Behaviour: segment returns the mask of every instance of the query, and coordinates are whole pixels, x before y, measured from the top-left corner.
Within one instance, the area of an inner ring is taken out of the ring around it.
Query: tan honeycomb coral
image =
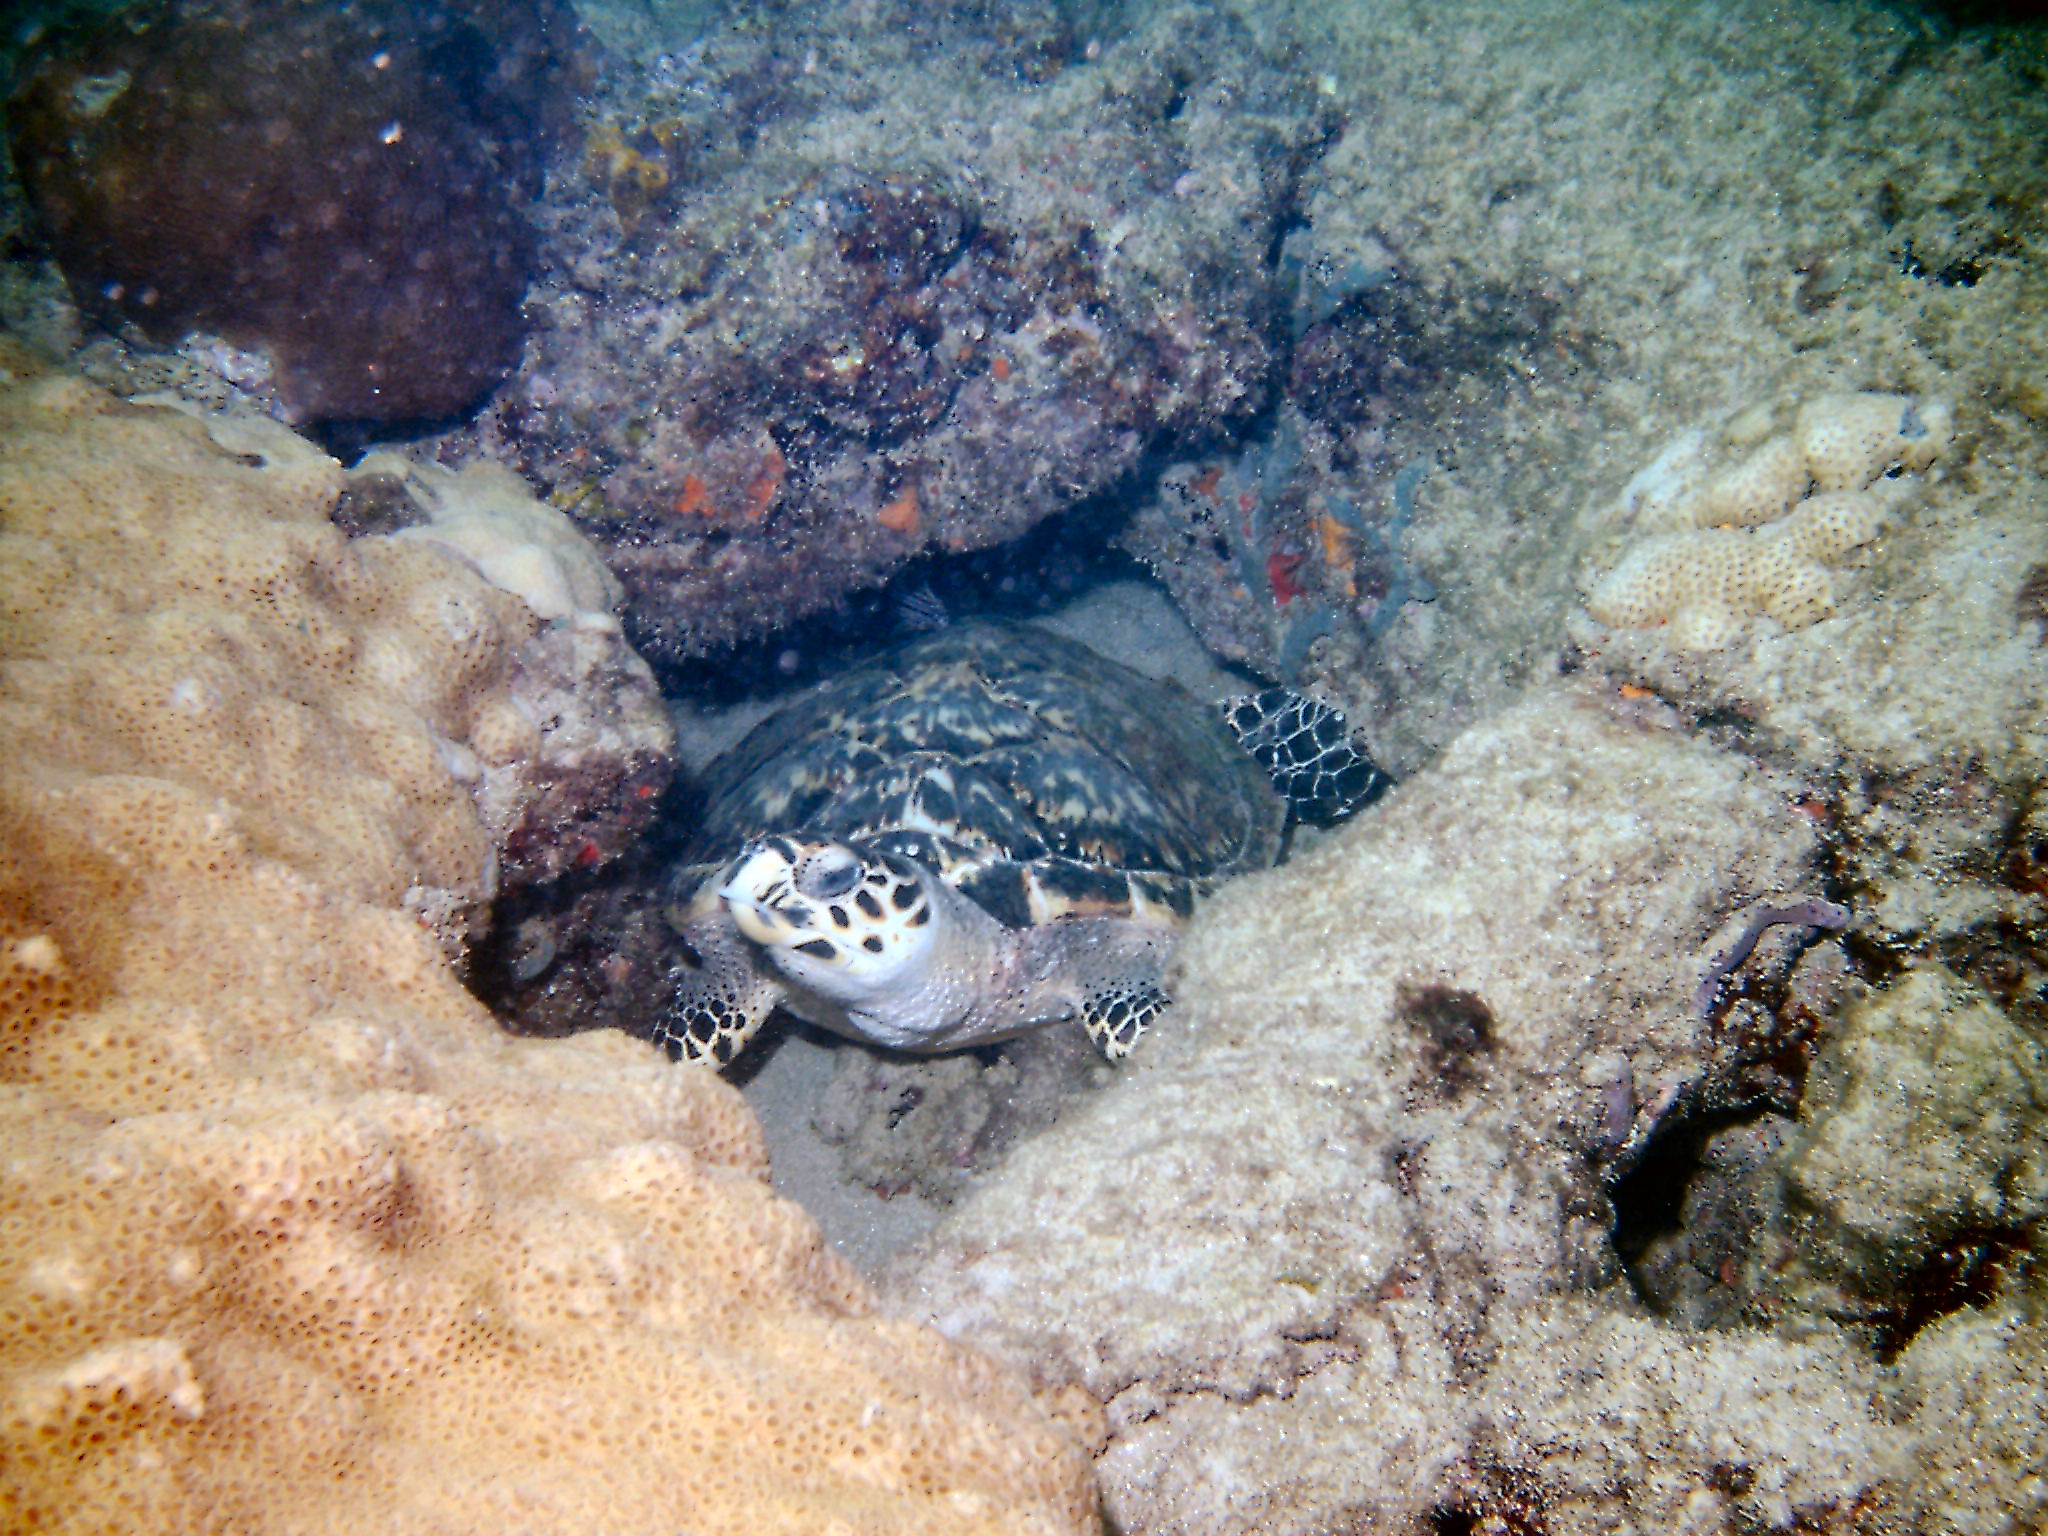
[[[332,477],[224,458],[183,422],[121,406],[0,354],[0,554],[33,540],[35,559],[0,558],[0,1471],[0,1530],[25,1533],[324,1532],[1061,1533],[1096,1529],[1086,1453],[1001,1370],[926,1330],[872,1315],[867,1291],[802,1213],[767,1190],[760,1133],[734,1089],[609,1032],[557,1042],[507,1038],[456,983],[434,937],[400,906],[425,873],[478,883],[493,851],[434,828],[479,824],[446,750],[402,723],[444,685],[430,670],[362,665],[380,625],[441,623],[440,654],[459,670],[478,625],[519,626],[486,588],[438,610],[409,550],[358,561],[316,522]],[[320,621],[293,641],[268,627],[295,609]],[[124,676],[111,704],[91,698],[100,678]],[[358,752],[373,725],[392,739]]]
[[[1952,409],[1943,401],[1922,402],[1906,396],[1867,392],[1827,394],[1801,405],[1794,431],[1816,487],[1823,491],[1861,489],[1889,469],[1925,470],[1944,452],[1953,430]]]
[[[1766,615],[1787,629],[1803,628],[1829,616],[1836,606],[1829,564],[1877,535],[1896,495],[1876,482],[1888,472],[1925,470],[1941,455],[1953,430],[1952,413],[1945,404],[1879,393],[1829,393],[1802,403],[1789,429],[1756,438],[1769,427],[1752,416],[1739,417],[1723,432],[1724,447],[1749,449],[1717,473],[1704,470],[1701,437],[1684,439],[1624,491],[1621,509],[1649,534],[1592,587],[1587,608],[1602,624],[1635,627],[1668,623],[1668,643],[1683,649],[1716,649],[1732,642],[1752,616]]]
[[[231,764],[247,833],[259,847],[294,860],[329,860],[335,882],[366,900],[412,896],[414,910],[437,914],[458,942],[474,905],[494,894],[500,859],[515,878],[542,878],[615,851],[645,818],[668,770],[672,735],[651,677],[608,614],[552,624],[446,544],[383,535],[348,540],[326,515],[345,481],[338,464],[273,424],[267,434],[243,425],[225,448],[179,413],[129,405],[9,352],[0,362],[20,377],[0,398],[0,559],[8,567],[7,636],[15,659],[0,724],[55,743],[96,770],[144,772],[188,784],[214,781]],[[492,515],[517,528],[519,543],[575,537],[563,518],[528,498],[522,507],[500,475],[489,505],[469,518],[473,543]],[[608,590],[585,572],[575,590],[593,601]]]

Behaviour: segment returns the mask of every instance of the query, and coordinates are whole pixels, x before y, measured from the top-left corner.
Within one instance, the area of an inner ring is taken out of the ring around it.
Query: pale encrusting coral
[[[224,451],[184,415],[126,404],[8,349],[0,382],[0,1141],[0,1528],[26,1532],[310,1531],[983,1532],[1030,1536],[1095,1530],[1093,1487],[1075,1437],[989,1360],[873,1311],[868,1290],[797,1208],[769,1194],[758,1127],[733,1089],[612,1033],[548,1043],[509,1039],[461,988],[432,927],[488,892],[504,831],[467,768],[519,762],[477,742],[477,722],[507,699],[508,666],[543,621],[443,546],[380,534],[349,539],[328,520],[344,476],[324,455]],[[636,674],[621,666],[604,682],[630,701]]]

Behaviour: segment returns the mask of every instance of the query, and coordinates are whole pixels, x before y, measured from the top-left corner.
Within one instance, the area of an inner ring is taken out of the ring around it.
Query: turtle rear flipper
[[[732,1061],[759,1030],[783,996],[784,986],[760,966],[749,946],[722,912],[711,913],[680,930],[697,963],[679,962],[668,975],[672,998],[654,1028],[653,1037],[675,1059],[723,1067]]]
[[[1243,747],[1260,763],[1297,820],[1316,825],[1331,824],[1376,800],[1394,781],[1356,744],[1342,712],[1292,689],[1278,688],[1225,701],[1224,721]]]

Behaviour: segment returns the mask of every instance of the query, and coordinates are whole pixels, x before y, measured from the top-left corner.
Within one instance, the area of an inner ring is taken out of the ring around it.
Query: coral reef
[[[2048,1526],[2048,1343],[2040,1250],[2041,1041],[2048,1038],[2048,706],[2039,683],[2048,551],[2048,227],[2038,40],[1950,14],[1868,5],[1273,4],[1229,20],[1050,5],[761,10],[730,26],[697,4],[600,0],[599,13],[649,55],[605,84],[550,218],[543,361],[465,445],[511,446],[609,549],[672,656],[831,605],[921,553],[1053,521],[1100,527],[1167,462],[1160,562],[1219,646],[1342,692],[1406,783],[1375,816],[1215,903],[1152,1056],[994,1169],[926,1171],[833,1098],[871,1182],[960,1197],[950,1228],[896,1295],[1108,1412],[1101,1465],[1123,1530],[1840,1532],[2002,1536]],[[497,1121],[436,1056],[396,1051],[354,947],[331,963],[267,1092],[297,1091],[317,1044],[352,1072],[422,1063],[422,1078],[353,1102],[363,1124],[443,1092],[474,1132],[487,1193],[515,1127],[549,1153],[619,1108],[623,1042],[508,1045]],[[23,1411],[153,1395],[162,1416],[121,1441],[144,1488],[170,1439],[232,1412],[228,1349],[175,1351],[164,1304],[122,1334],[36,1363]],[[1817,478],[1797,423],[1749,404],[1880,389],[1959,405],[1935,465],[1832,491],[1816,479],[1882,475],[1860,449]],[[1618,530],[1614,489],[1692,424],[1721,420],[1688,474],[1746,467],[1799,486],[1653,527],[1682,501],[1640,496]],[[842,1062],[848,1088],[882,1087],[910,1140],[979,1164],[1001,1084],[946,1084]],[[1644,537],[1719,552],[1662,573],[1720,596],[1641,627],[1596,621],[1582,600]],[[68,1016],[99,1024],[109,971],[40,915],[3,936],[6,997],[93,993]],[[564,993],[551,1020],[631,999],[630,902],[583,938],[544,921],[507,930],[517,970],[569,951],[613,992]],[[126,1072],[121,1036],[47,1033],[127,1093],[196,1059],[211,994],[149,1024],[149,1066]],[[688,1098],[698,1129],[611,1120],[572,1149],[663,1137],[752,1190],[753,1152],[729,1152],[717,1096]],[[428,1132],[404,1129],[430,1176],[331,1243],[409,1236],[460,1203]],[[261,965],[344,896],[282,902],[194,959],[195,990],[238,953]],[[540,1075],[595,1085],[553,1142],[524,1121]],[[624,1275],[630,1240],[571,1221],[588,1251],[530,1250]],[[421,524],[416,499],[361,482],[350,513]],[[39,1253],[38,1295],[89,1290],[89,1263]],[[1851,914],[1842,930],[1755,921],[1824,901]],[[1770,581],[1723,582],[1729,549],[1774,558]],[[30,1145],[85,1146],[101,1119],[80,1113]],[[142,1163],[105,1144],[95,1191]],[[564,1306],[602,1312],[619,1294],[593,1282]],[[533,1171],[543,1196],[567,1188],[560,1158]],[[831,1268],[792,1239],[796,1270]]]
[[[968,551],[1004,542],[1137,472],[1150,444],[1231,431],[1259,410],[1277,364],[1274,330],[1286,298],[1268,260],[1300,166],[1331,126],[1326,110],[1297,73],[1261,55],[1228,12],[1183,6],[1159,12],[1088,60],[1028,47],[1044,66],[992,79],[986,44],[1015,19],[972,8],[903,27],[892,11],[785,17],[767,33],[732,27],[713,36],[695,88],[621,76],[604,90],[590,156],[551,205],[530,355],[478,432],[456,439],[514,458],[603,542],[628,590],[637,641],[659,658],[690,657],[827,607],[927,550]]]
[[[2038,641],[2021,602],[2030,569],[2048,553],[2048,534],[2031,508],[2048,456],[2039,434],[2009,412],[1965,417],[1911,515],[1894,518],[1857,577],[1881,598],[1844,605],[1827,625],[1824,645],[1809,634],[1751,625],[1733,646],[1700,652],[1671,644],[1665,630],[1612,629],[1580,616],[1570,623],[1580,659],[1616,684],[1654,696],[1803,776],[1812,814],[1830,829],[1863,941],[1895,960],[1935,961],[1957,973],[2030,1029],[2047,1025],[2048,950],[2039,938],[2044,907],[2033,860],[2048,704],[2038,686]]]
[[[1074,1432],[987,1360],[872,1310],[867,1289],[796,1208],[768,1193],[758,1128],[732,1089],[611,1033],[554,1043],[509,1039],[459,986],[406,893],[486,890],[497,855],[450,744],[427,724],[453,697],[502,698],[482,676],[533,615],[433,543],[378,535],[347,541],[325,516],[342,477],[314,453],[250,463],[172,412],[126,406],[8,351],[0,403],[0,1071],[8,1175],[0,1206],[0,1528],[40,1532],[521,1530],[1080,1533],[1096,1529],[1093,1486]]]
[[[2032,1531],[2048,1520],[2038,1469],[2047,1398],[2038,1207],[2039,1047],[2048,1026],[2039,601],[2044,483],[2041,163],[2015,151],[2044,121],[2027,39],[1916,33],[1877,8],[1849,7],[1823,42],[1806,7],[1602,15],[1455,4],[1331,21],[1327,66],[1352,114],[1303,186],[1321,282],[1362,285],[1314,294],[1296,354],[1369,341],[1371,312],[1421,295],[1406,350],[1442,371],[1424,413],[1336,430],[1343,368],[1296,369],[1305,457],[1348,476],[1431,458],[1404,549],[1440,590],[1381,636],[1364,675],[1405,781],[1371,820],[1218,897],[1185,946],[1184,1008],[1160,1021],[1155,1054],[968,1188],[931,1249],[894,1273],[895,1301],[1105,1404],[1110,1514],[1124,1531]],[[1712,648],[1677,645],[1694,621],[1618,627],[1571,610],[1645,536],[1753,549],[1803,500],[1838,552],[1801,556],[1832,590],[1775,622],[1738,592]],[[1507,376],[1455,369],[1430,343],[1483,333],[1482,300],[1520,295],[1556,308],[1510,343]],[[1215,517],[1211,573],[1257,652],[1260,561]],[[1661,491],[1642,481],[1622,531],[1614,492],[1675,433],[1726,420]],[[1815,901],[1848,909],[1844,929],[1751,923]],[[1869,431],[1822,432],[1779,399],[1872,418]],[[1183,452],[1188,487],[1238,455]],[[1319,578],[1307,521],[1285,527]]]
[[[1730,466],[1715,471],[1702,462],[1700,436],[1683,437],[1629,484],[1620,497],[1619,514],[1650,534],[1594,585],[1586,605],[1599,622],[1623,627],[1668,624],[1667,643],[1683,649],[1718,650],[1737,636],[1745,619],[1761,612],[1788,629],[1804,628],[1829,616],[1835,603],[1826,567],[1833,559],[1875,538],[1897,498],[1872,493],[1872,484],[1889,471],[1924,471],[1940,457],[1953,431],[1951,406],[1901,396],[1866,392],[1827,394],[1800,404],[1791,431],[1770,435]],[[1759,419],[1750,411],[1723,429],[1723,443],[1752,438]]]
[[[1772,397],[1879,388],[1956,402],[1965,423],[1950,454],[1914,495],[1932,503],[1970,494],[1988,514],[2038,494],[2001,476],[1996,491],[1957,483],[1986,411],[2009,422],[2047,422],[2043,164],[2025,148],[2048,131],[2031,40],[2024,32],[1915,30],[1878,5],[1827,13],[1841,26],[1813,32],[1806,6],[1707,13],[1672,5],[1600,17],[1548,0],[1505,11],[1463,1],[1395,0],[1368,24],[1293,3],[1261,14],[1264,40],[1302,39],[1306,63],[1344,115],[1340,133],[1306,168],[1280,266],[1302,270],[1286,399],[1318,433],[1328,433],[1342,497],[1382,526],[1385,482],[1406,463],[1434,462],[1401,550],[1437,587],[1357,655],[1340,636],[1312,651],[1312,675],[1371,725],[1379,758],[1398,774],[1413,773],[1455,734],[1555,668],[1559,621],[1584,602],[1586,568],[1611,569],[1613,528],[1573,524],[1580,509],[1608,508],[1618,487],[1675,434]],[[1901,525],[1830,578],[1865,591],[1865,565],[1892,567]],[[1620,650],[1664,648],[1662,631],[1623,633]],[[1846,111],[1843,93],[1878,79],[1892,84]]]
[[[1693,995],[1714,932],[1750,898],[1801,883],[1815,839],[1764,778],[1696,744],[1607,715],[1592,695],[1544,695],[1465,736],[1426,781],[1398,788],[1378,811],[1276,872],[1236,882],[1201,915],[1183,950],[1188,1008],[1126,1083],[1026,1145],[946,1223],[899,1293],[946,1328],[993,1346],[1047,1383],[1079,1383],[1108,1405],[1114,1434],[1104,1464],[1112,1517],[1124,1528],[1323,1530],[1363,1501],[1385,1501],[1379,1529],[1404,1529],[1456,1495],[1451,1466],[1476,1452],[1475,1392],[1455,1392],[1536,1303],[1590,1293],[1623,1317],[1603,1187],[1673,1112],[1740,1069]],[[1816,1471],[1817,1487],[1854,1490],[1853,1472]],[[1683,1404],[1642,1438],[1683,1430]]]
[[[565,4],[476,6],[459,19],[394,4],[269,6],[230,1],[132,8],[110,23],[46,39],[6,111],[12,158],[79,305],[100,318],[130,322],[166,344],[201,331],[264,354],[280,404],[297,420],[443,418],[474,406],[515,362],[532,240],[520,204],[535,189],[549,121],[560,118],[565,56],[574,28]]]

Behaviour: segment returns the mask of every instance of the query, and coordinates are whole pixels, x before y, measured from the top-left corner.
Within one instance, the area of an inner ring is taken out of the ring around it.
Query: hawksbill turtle
[[[922,1055],[993,1042],[1060,1020],[1079,1019],[1105,1057],[1119,1061],[1168,1000],[1162,971],[1196,897],[1231,875],[1275,862],[1289,815],[1327,822],[1376,796],[1390,781],[1357,749],[1337,712],[1284,689],[1229,701],[1220,713],[1179,688],[1126,669],[1079,643],[1033,627],[980,621],[946,628],[814,688],[763,722],[706,771],[716,790],[666,887],[666,915],[684,943],[655,1036],[676,1058],[725,1065],[736,1056],[777,1005],[843,1035]]]

